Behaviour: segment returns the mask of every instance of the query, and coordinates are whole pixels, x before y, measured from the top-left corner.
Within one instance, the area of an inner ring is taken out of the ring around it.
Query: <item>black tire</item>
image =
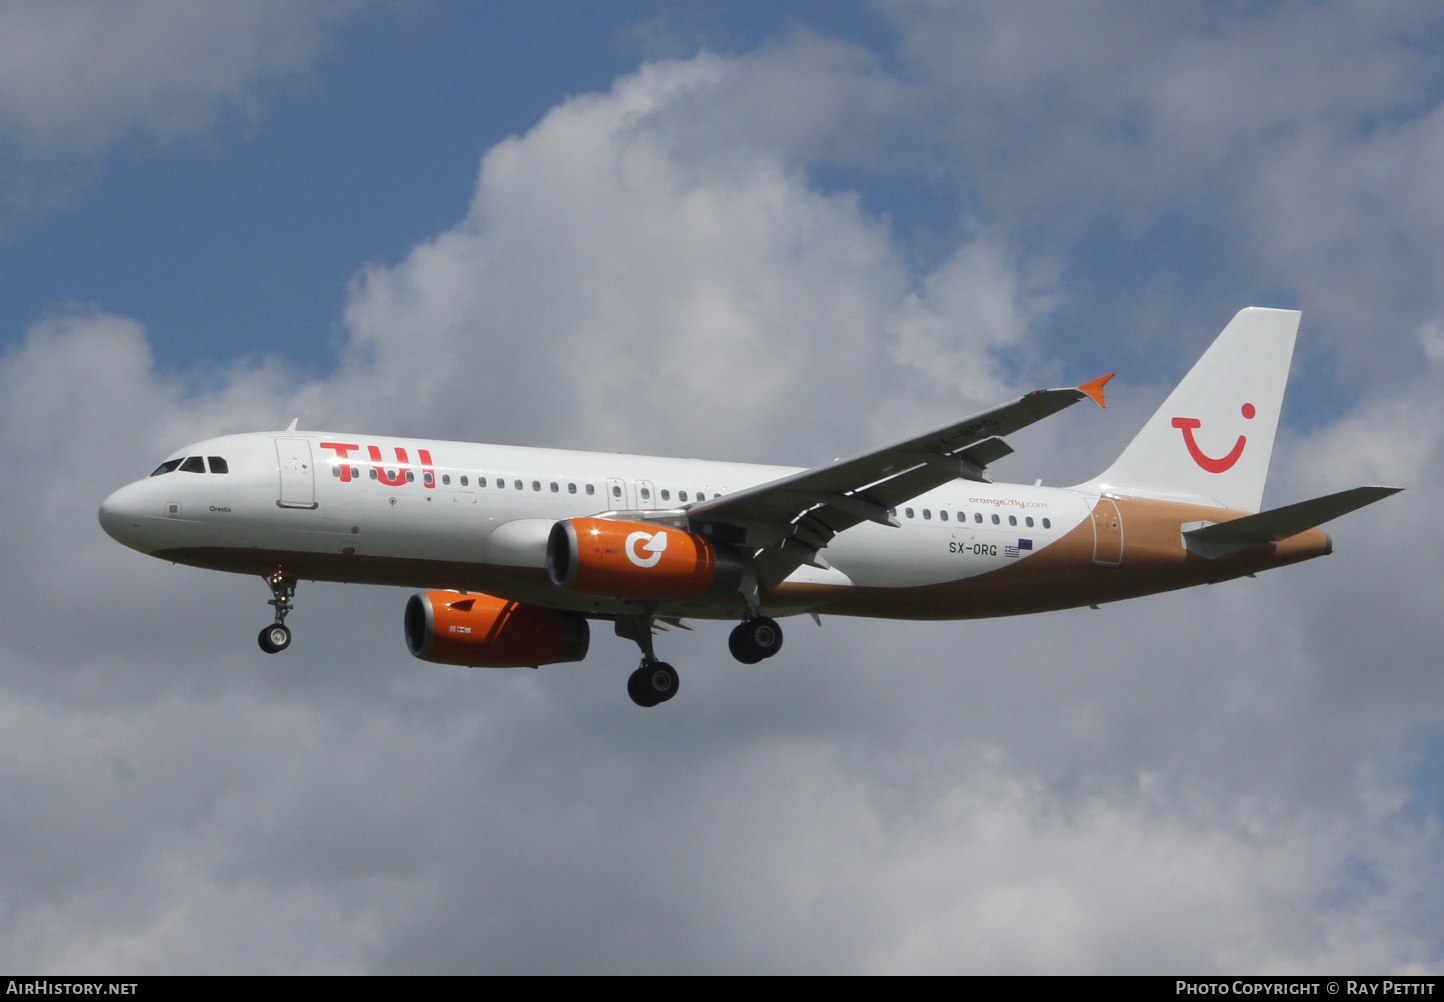
[[[627,688],[628,693],[633,702],[642,707],[653,707],[674,697],[678,689],[679,679],[677,672],[671,665],[659,661],[645,662],[628,678]]]
[[[657,705],[657,702],[645,688],[644,669],[639,667],[629,677],[627,683],[627,691],[629,696],[636,705],[643,707],[651,707]]]
[[[762,655],[749,643],[745,622],[734,628],[729,635],[728,645],[731,653],[738,662],[749,665],[758,663],[762,659]]]
[[[771,618],[759,616],[743,622],[733,630],[729,637],[729,648],[736,659],[745,664],[753,664],[775,655],[781,650],[783,638],[780,626]]]
[[[284,650],[290,645],[292,638],[291,631],[285,625],[277,623],[266,627],[259,632],[258,643],[262,651],[269,654],[279,653]]]

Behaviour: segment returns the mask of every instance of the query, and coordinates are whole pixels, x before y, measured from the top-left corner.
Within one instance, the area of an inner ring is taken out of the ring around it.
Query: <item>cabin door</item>
[[[280,474],[278,503],[279,507],[316,509],[313,467],[309,440],[303,439],[292,439],[283,438],[275,440]]]
[[[1123,553],[1123,529],[1121,515],[1115,501],[1110,498],[1104,497],[1097,500],[1092,513],[1094,536],[1094,551],[1092,563],[1097,566],[1108,567],[1120,567]]]

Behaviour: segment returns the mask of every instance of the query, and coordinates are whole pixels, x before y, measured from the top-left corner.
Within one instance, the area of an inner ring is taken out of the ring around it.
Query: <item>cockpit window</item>
[[[181,472],[202,473],[206,472],[203,458],[199,456],[193,456],[185,459],[180,468]]]
[[[207,457],[211,474],[228,474],[228,466],[227,462],[224,458],[215,456]]]
[[[175,471],[181,464],[185,460],[181,459],[173,459],[165,462],[155,469],[150,476],[157,476]]]

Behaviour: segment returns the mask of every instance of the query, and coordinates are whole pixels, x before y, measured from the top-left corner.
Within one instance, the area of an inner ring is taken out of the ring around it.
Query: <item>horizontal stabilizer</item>
[[[1379,486],[1364,486],[1228,521],[1188,530],[1183,533],[1187,540],[1214,545],[1235,546],[1276,542],[1300,533],[1399,492],[1402,488]]]

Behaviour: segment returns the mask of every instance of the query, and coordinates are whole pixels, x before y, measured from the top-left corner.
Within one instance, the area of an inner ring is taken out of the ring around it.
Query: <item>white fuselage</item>
[[[792,468],[655,457],[335,434],[254,433],[197,442],[170,458],[220,457],[228,472],[172,470],[134,482],[115,492],[103,505],[100,518],[108,533],[137,550],[194,565],[262,574],[282,566],[299,577],[443,588],[495,589],[558,607],[604,612],[628,611],[633,605],[560,594],[543,579],[546,530],[558,520],[613,511],[673,510],[798,472]],[[1079,491],[959,480],[920,496],[896,512],[900,529],[866,522],[840,534],[827,549],[829,569],[800,566],[777,591],[781,596],[791,584],[825,586],[819,596],[835,588],[910,589],[962,580],[1032,558],[1087,520],[1096,500]],[[686,603],[686,614],[732,616],[738,607],[734,597]],[[777,612],[807,612],[808,606],[773,600]]]

